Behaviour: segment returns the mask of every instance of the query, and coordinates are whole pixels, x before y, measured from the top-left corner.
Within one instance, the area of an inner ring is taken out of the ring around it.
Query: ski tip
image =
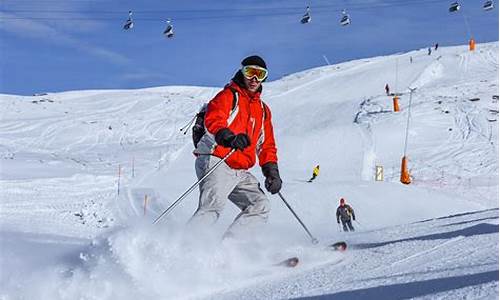
[[[297,266],[299,262],[299,258],[297,257],[292,257],[285,260],[278,264],[278,265],[288,267],[293,267]]]
[[[337,242],[330,245],[329,247],[334,249],[336,251],[345,251],[347,248],[347,243],[343,241],[339,242]]]

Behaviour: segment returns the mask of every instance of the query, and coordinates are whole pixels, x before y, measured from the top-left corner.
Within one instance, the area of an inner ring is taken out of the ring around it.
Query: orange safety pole
[[[394,112],[398,112],[400,111],[399,104],[399,98],[398,96],[394,96],[393,99],[393,104]]]
[[[411,182],[410,174],[409,174],[407,166],[407,157],[405,156],[404,155],[402,159],[401,170],[401,174],[400,179],[401,183],[406,184],[410,184]]]
[[[475,41],[472,37],[469,41],[469,49],[470,51],[474,51],[475,49]]]
[[[405,138],[403,156],[402,160],[400,182],[404,184],[410,184],[411,180],[407,165],[407,156],[408,140],[410,123],[411,113],[412,98],[413,94],[416,89],[417,88],[410,88],[410,96],[409,103],[407,111],[408,111],[407,124],[406,123]]]

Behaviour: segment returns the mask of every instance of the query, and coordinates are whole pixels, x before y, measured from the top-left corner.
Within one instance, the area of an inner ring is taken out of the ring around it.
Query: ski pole
[[[189,128],[194,122],[197,116],[196,114],[185,126],[180,129],[181,132],[184,131],[184,134],[185,136]]]
[[[209,169],[205,175],[196,182],[185,192],[173,203],[156,218],[153,223],[154,224],[158,223],[159,220],[166,215],[171,211],[188,195],[193,191],[195,187],[196,187],[206,178],[212,173],[214,172],[217,167],[226,161],[229,156],[233,154],[236,150],[237,149],[233,149],[225,156],[210,169]]]
[[[313,236],[312,235],[305,225],[292,208],[285,199],[281,193],[282,192],[278,192],[279,197],[281,198],[287,207],[292,213],[297,220],[302,226],[307,233],[311,239],[311,241],[313,244],[317,244],[319,241]]]
[[[342,231],[340,223],[336,223],[338,224],[338,228],[339,232],[343,232]]]

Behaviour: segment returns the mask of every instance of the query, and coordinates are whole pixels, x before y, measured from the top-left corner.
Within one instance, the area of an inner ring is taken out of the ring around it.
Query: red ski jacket
[[[250,146],[241,151],[237,151],[230,156],[226,161],[227,165],[234,169],[248,169],[255,165],[257,155],[259,162],[260,167],[269,162],[277,163],[277,151],[271,118],[271,112],[267,105],[260,98],[260,92],[252,93],[233,82],[231,82],[208,103],[207,111],[205,117],[205,126],[209,134],[213,136],[220,130],[224,128],[228,128],[235,134],[246,133],[250,140]],[[232,149],[215,144],[212,147],[212,155],[222,158]],[[231,88],[237,92],[238,100],[236,105],[233,109],[234,96]]]

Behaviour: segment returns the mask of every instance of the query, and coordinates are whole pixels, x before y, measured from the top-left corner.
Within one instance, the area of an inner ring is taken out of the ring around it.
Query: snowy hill
[[[152,226],[150,222],[195,181],[191,139],[180,130],[219,89],[181,86],[130,90],[77,91],[29,97],[1,94],[0,143],[0,299],[38,298],[65,299],[85,298],[106,299],[224,298],[273,299],[313,296],[326,299],[475,298],[495,299],[498,294],[498,43],[480,44],[475,52],[469,52],[465,46],[441,48],[429,56],[425,50],[353,61],[304,71],[265,84],[263,98],[272,109],[281,171],[284,182],[283,194],[319,240],[321,246],[312,246],[305,234],[278,197],[271,196],[272,209],[267,232],[258,237],[253,245],[219,244],[220,236],[238,211],[229,203],[214,232],[214,237],[199,237],[182,229],[198,204],[196,191],[158,225]],[[355,208],[358,221],[356,233],[339,233],[333,216],[340,196]],[[413,184],[401,185],[399,176],[409,105],[409,87],[416,88],[412,101],[407,153]],[[344,253],[326,251],[323,245],[336,240],[347,240],[350,250]],[[289,269],[273,266],[278,260],[295,255],[300,257],[299,267]],[[401,93],[400,112],[392,112],[392,99],[383,89],[388,82],[392,92]],[[305,183],[316,163],[321,165],[321,174],[312,184]],[[374,181],[375,166],[383,166],[385,179],[381,182]],[[263,181],[259,167],[252,171]]]

